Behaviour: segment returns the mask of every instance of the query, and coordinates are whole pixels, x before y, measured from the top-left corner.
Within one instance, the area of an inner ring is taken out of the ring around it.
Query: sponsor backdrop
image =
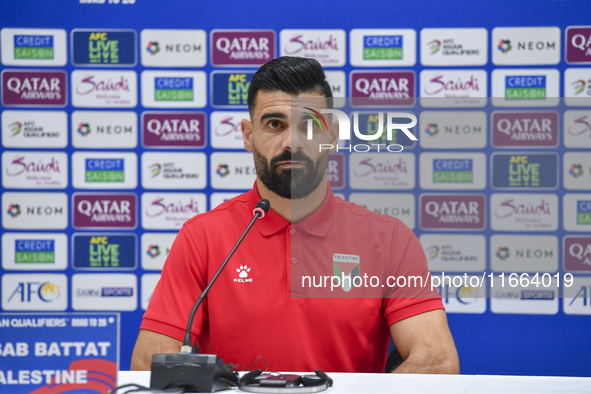
[[[470,1],[428,1],[397,3],[395,7],[383,2],[343,2],[280,4],[266,0],[250,4],[232,0],[223,4],[172,0],[62,0],[50,2],[4,1],[1,14],[2,266],[2,312],[121,312],[121,369],[127,369],[141,319],[176,233],[185,221],[251,188],[255,177],[252,155],[244,151],[239,121],[247,116],[247,90],[254,72],[262,64],[281,55],[314,57],[324,66],[335,96],[352,97],[352,106],[380,97],[380,104],[395,105],[417,115],[416,143],[398,132],[395,142],[404,146],[404,154],[332,154],[327,170],[330,182],[338,195],[379,213],[397,217],[416,231],[435,275],[491,272],[574,275],[574,285],[567,289],[555,283],[541,290],[488,288],[489,299],[468,299],[478,288],[441,288],[465,374],[590,375],[591,253],[591,46],[590,3],[578,1],[500,1],[475,4]],[[378,117],[362,110],[359,123],[376,131]]]

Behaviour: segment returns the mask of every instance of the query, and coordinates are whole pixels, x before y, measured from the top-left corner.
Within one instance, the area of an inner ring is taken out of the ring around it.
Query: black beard
[[[259,178],[268,189],[278,195],[284,198],[295,199],[300,199],[308,196],[315,190],[323,179],[327,164],[328,154],[321,155],[316,163],[301,152],[297,152],[293,154],[289,151],[284,151],[279,155],[273,157],[269,163],[265,157],[253,146],[253,152],[256,171]],[[291,160],[305,163],[305,167],[301,168],[288,168],[290,169],[279,168],[278,163]]]

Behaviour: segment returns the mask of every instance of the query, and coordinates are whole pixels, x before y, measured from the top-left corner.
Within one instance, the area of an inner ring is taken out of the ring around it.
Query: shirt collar
[[[328,233],[332,223],[335,206],[334,196],[329,182],[328,185],[327,193],[323,202],[315,211],[304,219],[293,225],[314,236],[323,237]],[[291,224],[287,220],[278,214],[271,208],[265,216],[264,220],[258,220],[254,223],[263,236],[271,236]],[[250,209],[253,210],[261,198],[255,181],[252,191],[249,194],[249,201]]]

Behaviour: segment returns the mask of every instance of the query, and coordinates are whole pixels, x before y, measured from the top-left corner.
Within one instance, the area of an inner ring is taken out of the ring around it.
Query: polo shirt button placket
[[[293,257],[292,256],[291,261],[293,264],[297,264],[297,262],[298,262],[296,257]]]

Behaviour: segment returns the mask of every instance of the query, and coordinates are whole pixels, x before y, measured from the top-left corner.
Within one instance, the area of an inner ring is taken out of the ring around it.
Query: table
[[[417,393],[440,394],[511,394],[515,393],[548,394],[554,394],[591,393],[591,378],[571,377],[502,376],[492,375],[452,375],[382,374],[330,373],[329,375],[334,381],[334,386],[325,391],[326,394],[337,393],[349,394],[358,393],[402,393],[406,394]],[[150,371],[120,371],[118,375],[118,384],[136,383],[148,387],[150,379]],[[223,391],[220,393],[245,393],[233,387],[232,391]]]

